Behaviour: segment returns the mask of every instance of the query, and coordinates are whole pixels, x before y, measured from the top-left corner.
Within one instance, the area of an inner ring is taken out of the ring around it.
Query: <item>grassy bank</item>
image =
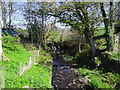
[[[116,73],[112,73],[110,72],[106,73],[102,73],[102,71],[95,69],[97,70],[93,69],[95,70],[90,70],[86,68],[79,68],[78,70],[80,71],[79,75],[82,76],[86,76],[90,79],[90,83],[89,83],[92,88],[97,88],[95,89],[100,88],[113,88],[118,87],[119,89],[119,83],[120,85],[119,81],[120,83],[120,75]]]
[[[50,75],[51,67],[46,67],[41,64],[36,65],[32,65],[32,67],[26,71],[25,72],[25,73],[20,76],[19,74],[20,72],[20,63],[21,61],[23,66],[24,66],[28,63],[30,55],[31,56],[33,55],[21,45],[18,43],[16,38],[8,36],[4,36],[3,39],[3,48],[4,56],[8,58],[9,59],[11,60],[9,61],[5,60],[7,61],[2,60],[2,66],[6,67],[5,68],[5,88],[21,88],[26,85],[27,85],[32,88],[35,87],[51,88],[52,86],[50,84],[50,77],[51,79]],[[44,56],[42,55],[42,57],[46,57]],[[29,49],[29,46],[28,47]]]

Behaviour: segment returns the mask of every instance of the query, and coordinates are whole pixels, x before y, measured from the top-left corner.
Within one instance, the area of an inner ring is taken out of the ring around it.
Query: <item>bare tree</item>
[[[8,4],[9,12],[8,17],[9,15],[9,23],[8,21],[9,28],[11,28],[12,20],[12,16],[14,11],[13,8],[14,2],[9,2]]]
[[[2,15],[3,27],[5,27],[7,26],[7,9],[6,5],[8,5],[4,2],[1,2],[1,10],[2,14],[1,17]]]

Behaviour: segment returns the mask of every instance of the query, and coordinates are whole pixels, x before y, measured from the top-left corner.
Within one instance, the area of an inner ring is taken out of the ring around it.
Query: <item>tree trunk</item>
[[[1,2],[1,9],[2,13],[1,17],[2,15],[3,27],[5,28],[7,26],[6,21],[6,17],[7,19],[6,15],[6,11],[5,2]]]
[[[114,48],[114,52],[120,52],[120,31],[119,33],[120,26],[120,22],[119,24],[120,20],[120,12],[119,14],[120,8],[120,2],[117,3],[116,15],[115,15],[117,23],[115,25],[115,41]]]
[[[90,32],[91,31],[87,31],[90,29],[86,29],[84,33],[86,37],[87,38],[91,49],[92,55],[94,58],[96,54],[96,49],[93,37]]]
[[[96,50],[93,38],[92,37],[88,37],[88,38],[90,45],[92,53],[93,58],[96,54]]]
[[[114,12],[113,6],[113,2],[110,2],[110,6],[109,15],[109,45],[110,43],[109,47],[109,51],[113,51],[114,47],[115,40],[114,37],[115,39],[114,34],[114,26],[113,13],[114,15],[113,10]]]
[[[107,45],[106,43],[106,47],[107,51],[113,51],[114,43],[114,30],[113,17],[113,2],[110,2],[109,16],[109,18],[107,18],[106,14],[103,3],[100,3],[100,6],[101,10],[104,23],[106,31],[105,33],[106,37],[105,37]]]

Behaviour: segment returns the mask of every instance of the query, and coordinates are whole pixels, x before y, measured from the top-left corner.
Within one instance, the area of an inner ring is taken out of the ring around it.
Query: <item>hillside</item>
[[[8,59],[9,59],[9,61],[7,60],[2,60],[2,66],[6,67],[5,68],[5,88],[21,88],[27,85],[32,88],[36,87],[40,88],[41,87],[49,88],[51,87],[50,82],[51,76],[50,78],[51,67],[42,66],[44,65],[42,64],[36,64],[38,65],[31,64],[33,65],[20,76],[20,63],[22,63],[22,67],[27,66],[25,65],[29,62],[30,56],[32,56],[34,55],[24,48],[23,45],[22,45],[18,43],[16,38],[9,36],[4,36],[3,39],[3,47],[4,57]],[[32,46],[28,45],[30,46],[27,46],[27,50],[29,48],[31,50],[36,50],[36,48]],[[40,53],[42,52],[45,53],[41,48]],[[41,57],[46,57],[43,55],[41,55]],[[48,55],[49,56],[48,59],[51,57]]]

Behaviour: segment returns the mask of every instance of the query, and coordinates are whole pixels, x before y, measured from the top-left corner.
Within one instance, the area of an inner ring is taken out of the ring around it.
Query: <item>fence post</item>
[[[39,55],[39,49],[37,52],[37,58]]]
[[[22,72],[22,63],[20,61],[20,76]]]
[[[32,57],[30,55],[30,60],[28,66],[29,64],[29,69],[31,67]]]
[[[36,60],[35,50],[34,53],[34,65]]]
[[[2,77],[2,88],[5,88],[5,77],[4,70],[4,66],[2,66],[2,75],[1,73]]]

